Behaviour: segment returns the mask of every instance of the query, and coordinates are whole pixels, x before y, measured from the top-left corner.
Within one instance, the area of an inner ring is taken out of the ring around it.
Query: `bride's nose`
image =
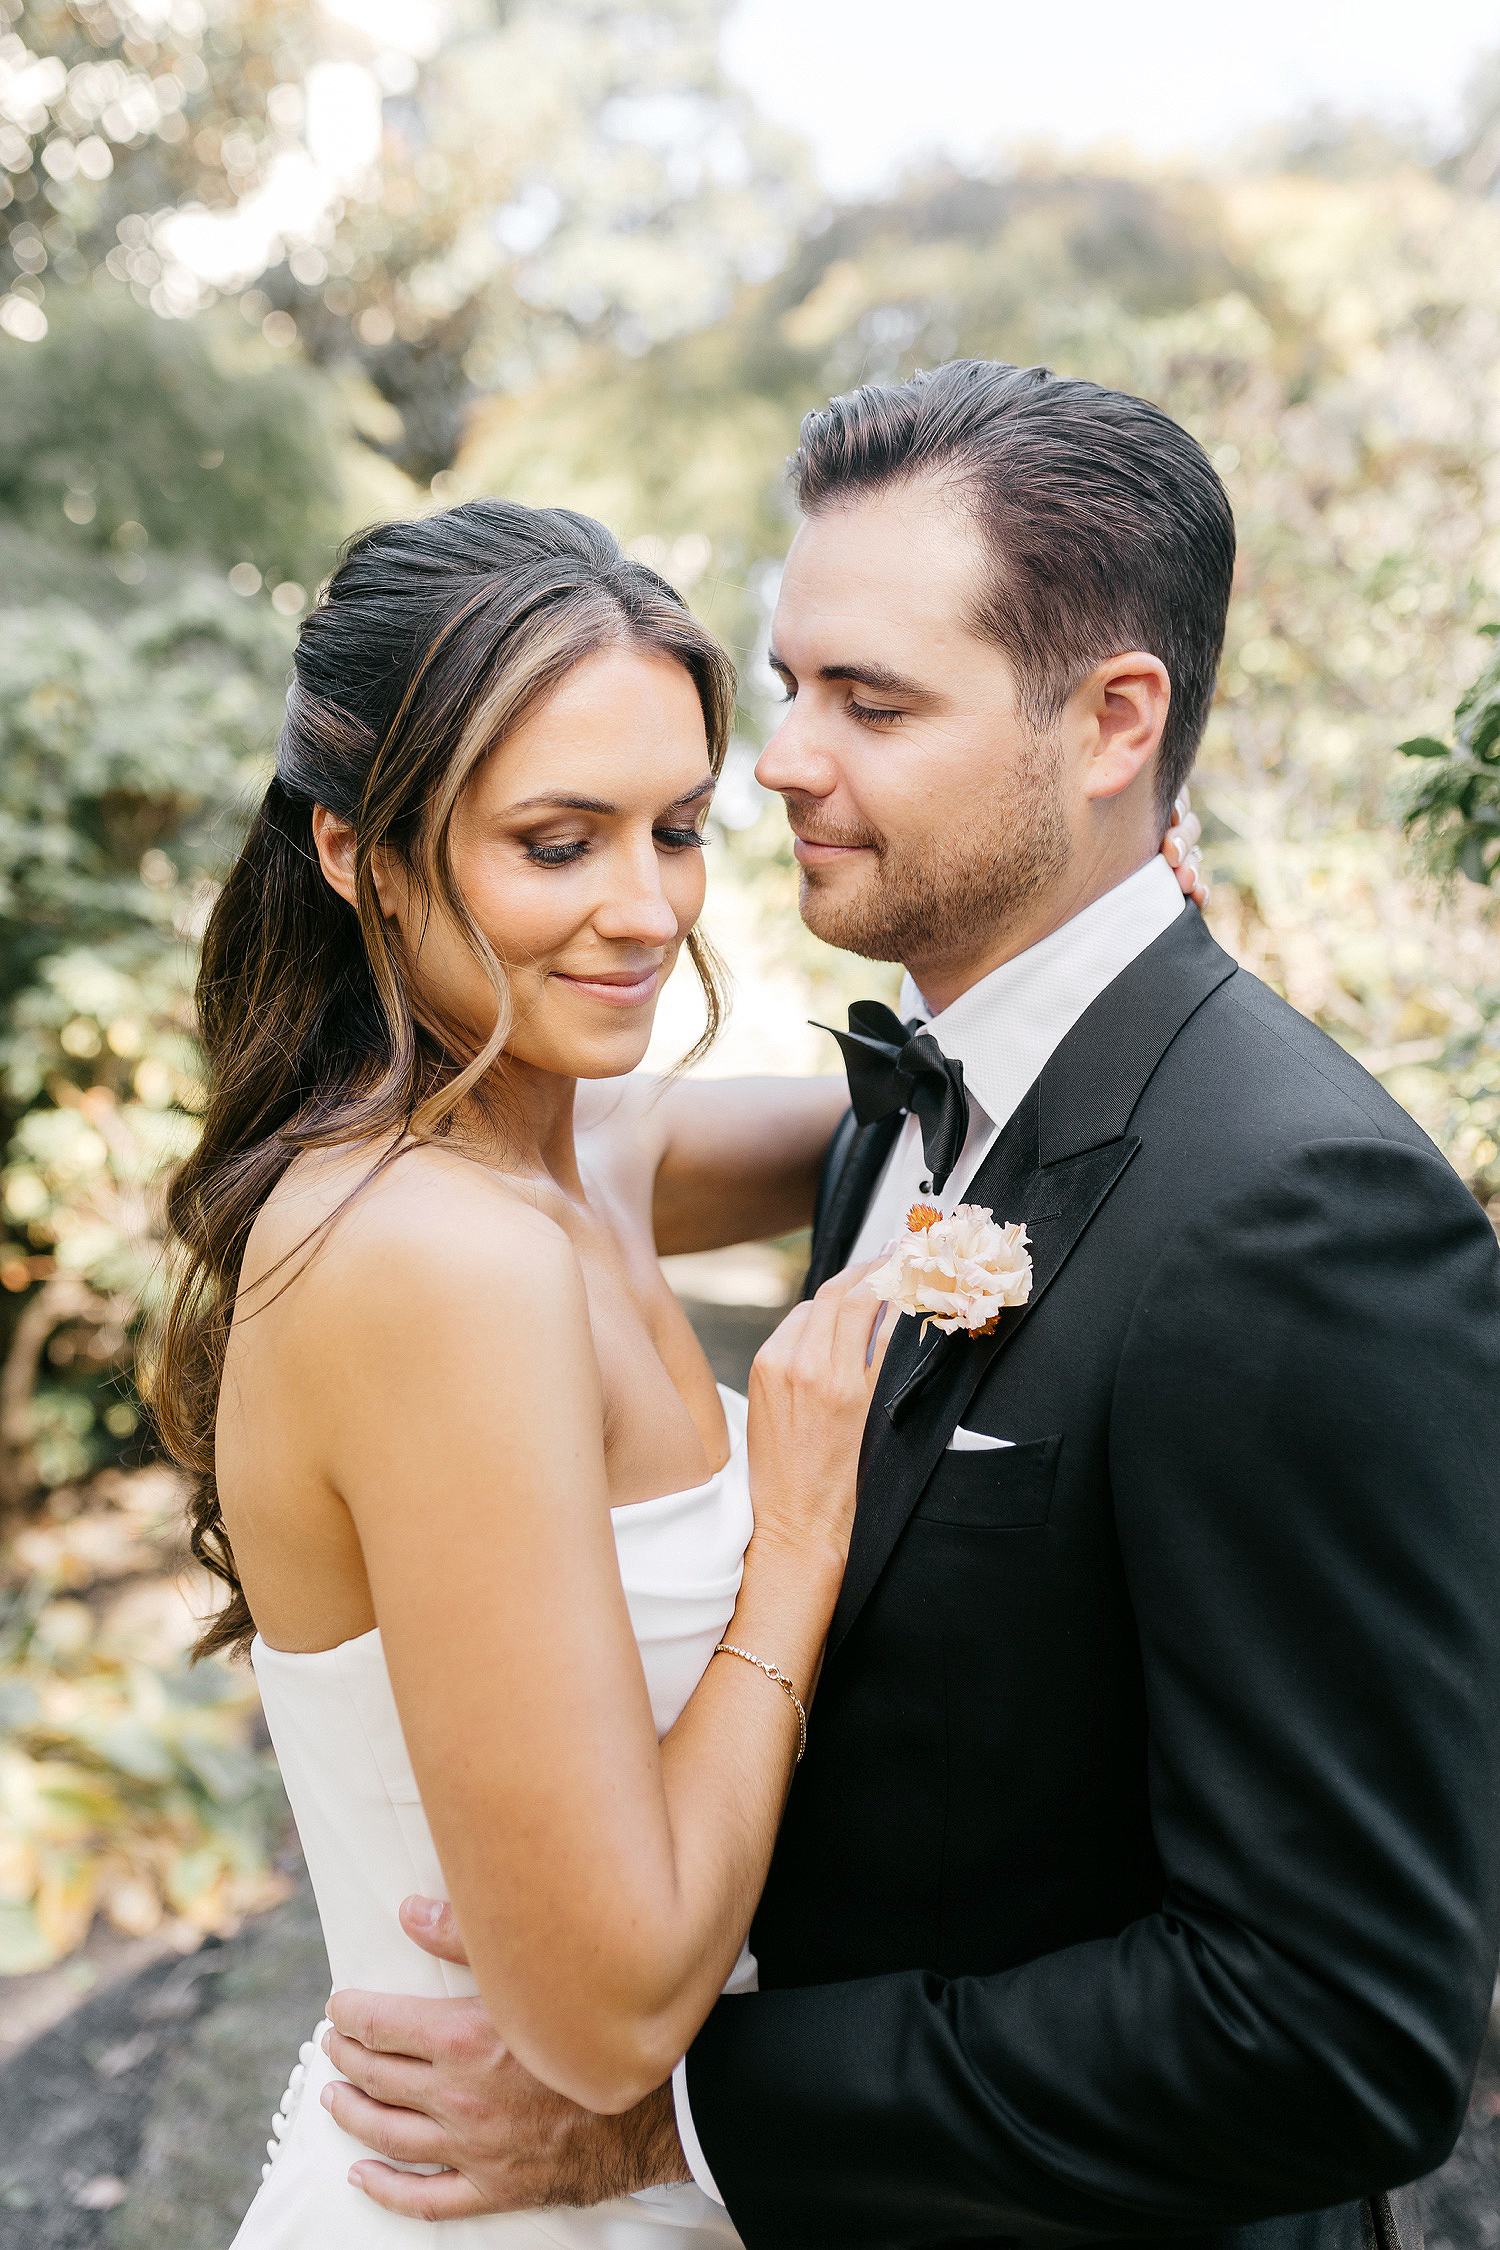
[[[652,843],[645,851],[622,854],[611,865],[609,884],[594,916],[594,926],[600,935],[613,940],[662,947],[675,941],[679,927],[677,913],[665,892],[661,859]]]

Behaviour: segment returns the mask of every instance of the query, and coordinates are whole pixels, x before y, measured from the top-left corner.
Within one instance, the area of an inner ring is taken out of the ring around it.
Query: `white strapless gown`
[[[288,1655],[256,1639],[251,1650],[268,1724],[311,1876],[329,1957],[332,1989],[355,1988],[433,1997],[473,1995],[469,1973],[434,1959],[407,1940],[397,1920],[400,1902],[410,1894],[448,1895],[410,1764],[377,1629],[326,1652]],[[318,2096],[337,2074],[320,2047],[321,2025],[303,2052],[275,2124],[264,2179],[231,2250],[407,2250],[437,2237],[459,2250],[736,2250],[740,2239],[724,2211],[691,2185],[670,2186],[595,2207],[431,2222],[388,2214],[346,2180],[350,2164],[371,2153],[335,2125]],[[669,1730],[690,1698],[734,1609],[751,1528],[744,1398],[720,1387],[732,1441],[729,1463],[705,1485],[611,1511],[620,1569],[660,1736]],[[756,1970],[747,1951],[736,1966],[729,1990],[752,1989]]]

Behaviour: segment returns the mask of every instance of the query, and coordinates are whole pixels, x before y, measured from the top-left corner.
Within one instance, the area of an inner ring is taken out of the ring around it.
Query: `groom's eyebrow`
[[[882,664],[872,662],[827,664],[818,668],[816,678],[826,682],[845,681],[864,686],[874,691],[900,695],[910,699],[928,699],[935,692],[925,684]],[[768,656],[769,666],[786,679],[794,677],[790,667],[772,650]]]

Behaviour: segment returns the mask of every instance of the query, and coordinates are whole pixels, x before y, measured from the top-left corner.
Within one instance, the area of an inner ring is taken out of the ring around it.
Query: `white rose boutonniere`
[[[1026,1227],[1018,1223],[997,1224],[988,1208],[961,1204],[947,1219],[932,1205],[915,1204],[908,1214],[906,1231],[883,1266],[868,1277],[866,1285],[901,1313],[921,1319],[923,1336],[930,1325],[947,1334],[962,1332],[978,1337],[993,1332],[1002,1308],[1025,1305],[1031,1293],[1033,1272]]]

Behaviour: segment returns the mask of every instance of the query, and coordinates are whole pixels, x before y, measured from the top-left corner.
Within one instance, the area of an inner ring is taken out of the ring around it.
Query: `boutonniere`
[[[960,1331],[977,1338],[994,1332],[1001,1309],[1026,1304],[1031,1292],[1033,1272],[1026,1227],[1018,1223],[997,1224],[988,1208],[962,1204],[946,1219],[935,1207],[918,1203],[908,1213],[907,1230],[894,1247],[885,1265],[868,1277],[866,1285],[901,1313],[922,1319],[922,1337],[929,1325],[948,1335]]]

